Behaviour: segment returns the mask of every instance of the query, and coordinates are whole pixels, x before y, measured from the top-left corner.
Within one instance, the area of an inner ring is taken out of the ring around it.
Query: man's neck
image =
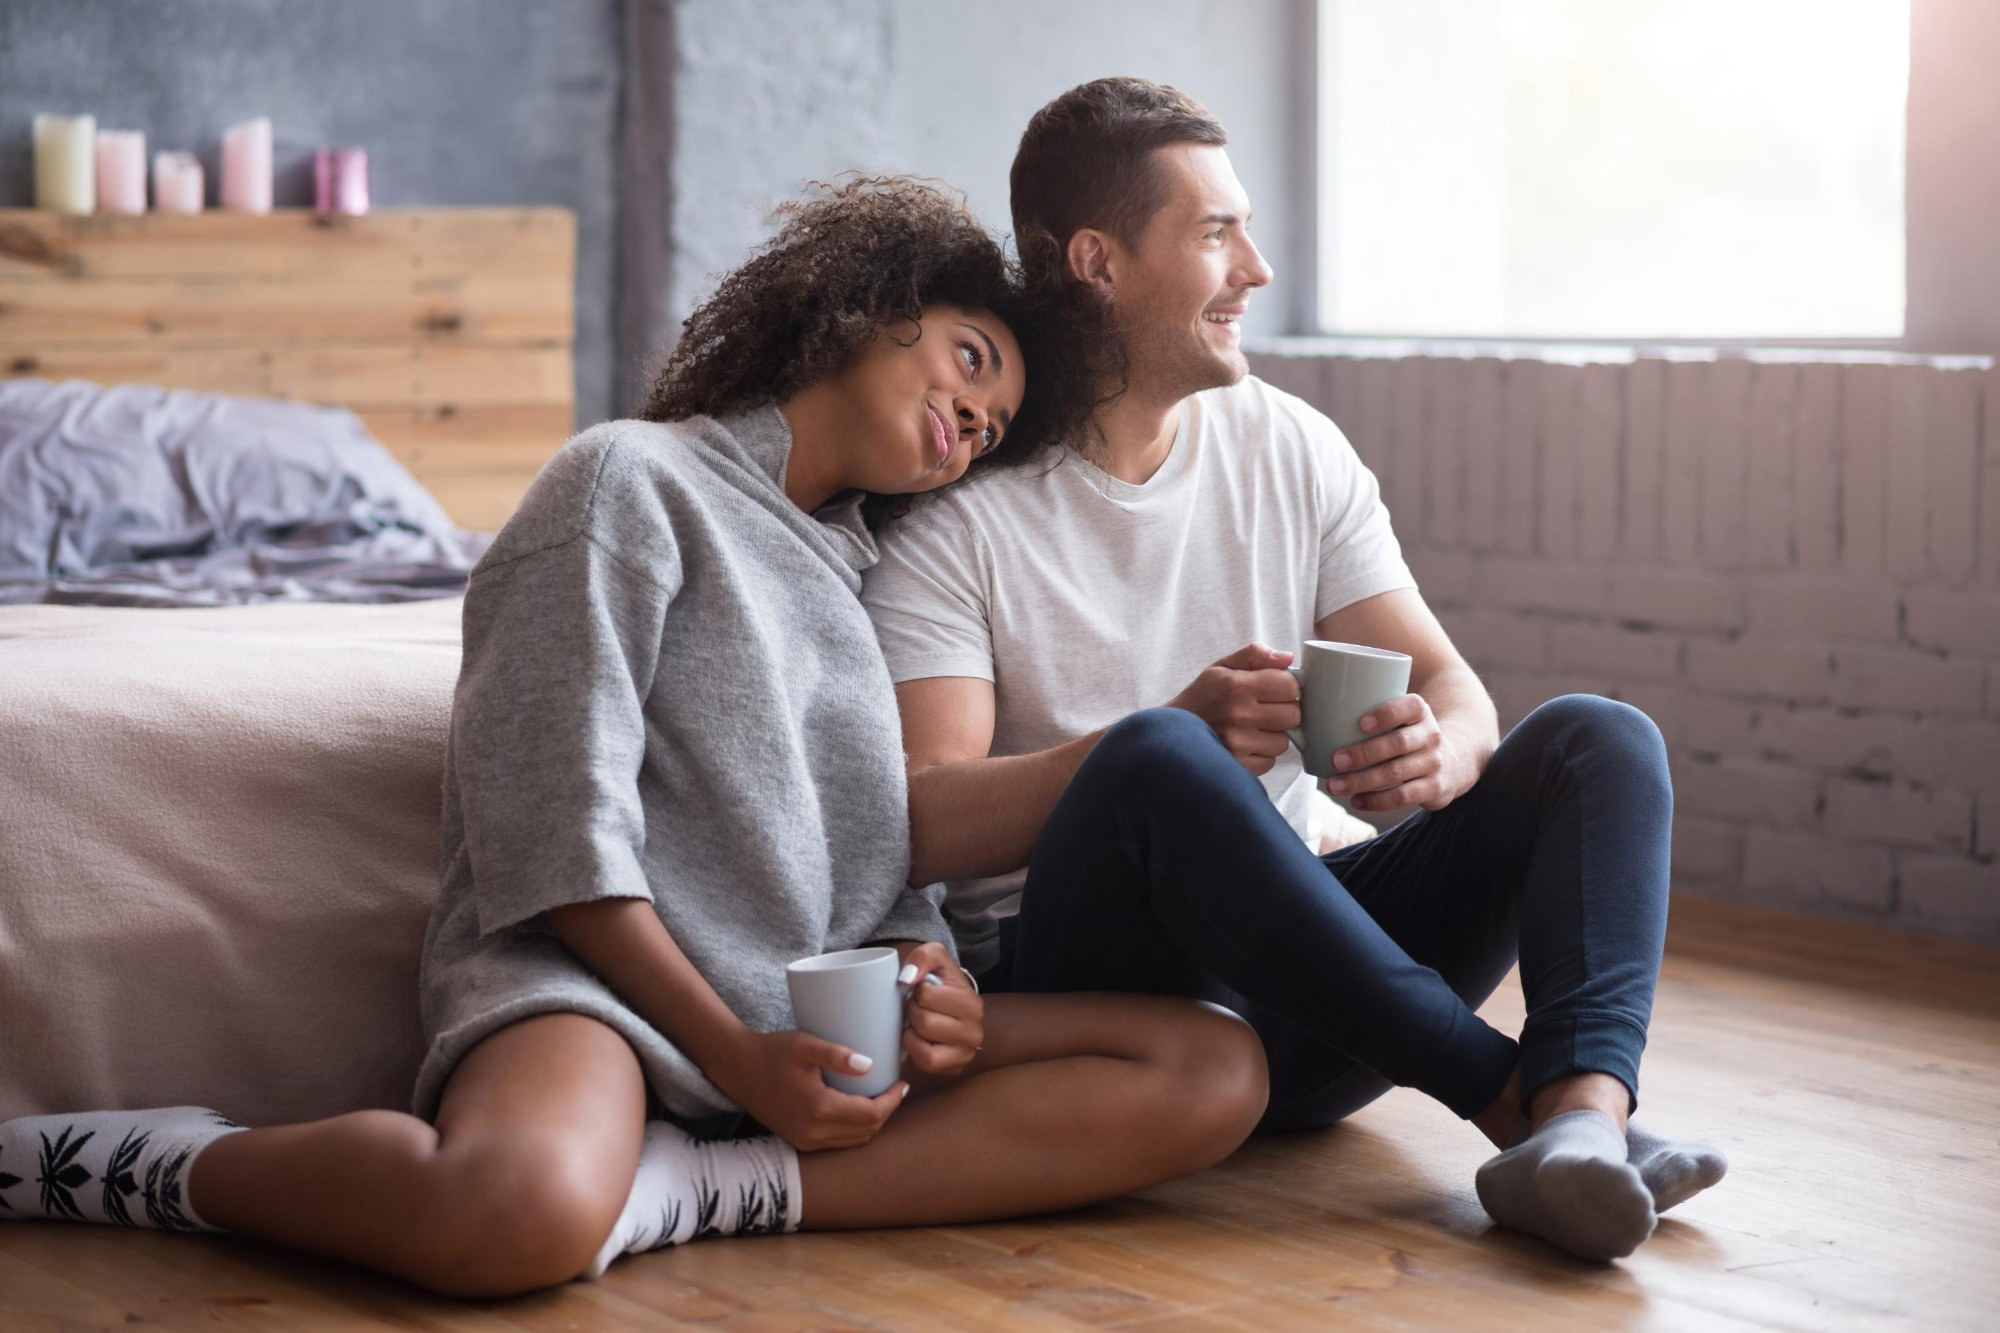
[[[1121,395],[1096,410],[1090,423],[1091,445],[1087,456],[1106,474],[1133,485],[1145,485],[1166,461],[1173,447],[1178,428],[1181,397],[1148,393],[1135,382]]]

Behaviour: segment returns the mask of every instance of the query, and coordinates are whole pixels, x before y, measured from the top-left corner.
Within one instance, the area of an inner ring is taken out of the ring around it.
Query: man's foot
[[[1653,1198],[1638,1169],[1626,1161],[1626,1141],[1611,1117],[1587,1108],[1553,1116],[1520,1144],[1487,1161],[1476,1173],[1476,1188],[1481,1202],[1496,1223],[1540,1237],[1581,1258],[1607,1260],[1627,1256],[1650,1236],[1657,1222]]]
[[[1635,1123],[1628,1123],[1626,1137],[1628,1162],[1639,1171],[1654,1199],[1655,1212],[1661,1214],[1719,1182],[1727,1172],[1728,1163],[1723,1153],[1705,1144],[1674,1140],[1655,1135]]]
[[[95,1112],[17,1118],[0,1125],[0,1218],[92,1222],[187,1231],[212,1229],[196,1213],[185,1192],[189,1168],[196,1155],[214,1139],[242,1128],[215,1112],[194,1106],[150,1110]]]

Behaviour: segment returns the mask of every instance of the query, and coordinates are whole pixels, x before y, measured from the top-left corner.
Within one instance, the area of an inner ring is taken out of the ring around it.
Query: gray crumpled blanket
[[[458,595],[490,537],[459,529],[423,487],[347,411],[296,403],[167,390],[150,385],[0,380],[0,603],[44,602],[169,607],[276,601],[390,602]]]

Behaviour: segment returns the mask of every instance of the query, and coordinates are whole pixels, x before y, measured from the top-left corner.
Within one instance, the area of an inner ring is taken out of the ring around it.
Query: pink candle
[[[221,200],[225,210],[267,214],[272,208],[272,125],[269,118],[261,117],[226,130],[223,141]]]
[[[154,165],[154,204],[156,211],[163,213],[201,213],[203,206],[203,172],[200,162],[193,154],[184,152],[162,152],[156,155]]]
[[[145,135],[138,131],[99,130],[96,136],[97,210],[106,213],[139,214],[145,212]]]
[[[319,213],[334,212],[357,215],[367,214],[370,205],[368,187],[366,149],[353,148],[321,149],[315,153],[315,208]]]

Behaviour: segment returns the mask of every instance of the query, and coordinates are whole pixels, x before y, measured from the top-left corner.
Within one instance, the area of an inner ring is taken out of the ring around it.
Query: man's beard
[[[1155,399],[1176,401],[1209,389],[1225,387],[1239,382],[1248,372],[1248,362],[1239,348],[1222,353],[1198,336],[1191,339],[1185,332],[1163,330],[1146,337],[1126,340],[1127,367],[1132,387]]]

